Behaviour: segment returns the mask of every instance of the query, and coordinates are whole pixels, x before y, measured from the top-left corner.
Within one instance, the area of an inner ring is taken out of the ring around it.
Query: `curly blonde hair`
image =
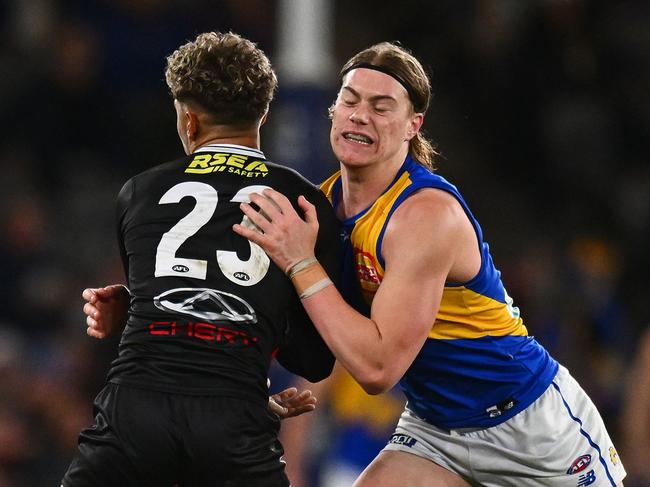
[[[198,35],[196,39],[181,46],[168,57],[165,75],[167,84],[173,97],[179,101],[196,103],[207,113],[211,115],[214,123],[226,125],[248,125],[258,122],[267,111],[277,86],[277,77],[267,56],[252,42],[234,33],[209,32]]]

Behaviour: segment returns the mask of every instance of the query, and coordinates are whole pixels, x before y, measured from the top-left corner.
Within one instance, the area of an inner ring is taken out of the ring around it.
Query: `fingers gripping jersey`
[[[329,374],[333,363],[333,357],[307,318],[291,283],[259,246],[234,233],[231,226],[237,222],[252,228],[252,224],[240,209],[240,202],[248,202],[250,193],[272,187],[283,193],[295,204],[299,195],[303,194],[316,205],[321,226],[315,253],[335,280],[340,266],[339,243],[336,238],[339,225],[328,202],[316,187],[293,170],[268,162],[261,151],[234,145],[208,145],[187,157],[155,167],[136,176],[125,184],[118,197],[118,230],[122,256],[131,294],[129,317],[120,345],[119,354],[109,373],[110,381],[169,392],[257,397],[266,401],[266,378],[272,356],[279,351],[279,359],[287,346],[295,348],[282,363],[292,371],[315,381]],[[303,348],[309,350],[308,360],[301,356]]]
[[[458,190],[443,178],[430,172],[408,156],[394,180],[372,206],[343,222],[343,239],[346,246],[346,266],[353,268],[357,285],[357,292],[344,274],[343,286],[347,291],[346,299],[360,308],[370,306],[384,275],[384,262],[381,251],[383,236],[390,217],[400,204],[414,192],[423,188],[436,188],[450,193],[458,200],[475,229],[481,254],[481,269],[471,281],[463,283],[446,282],[437,316],[432,316],[432,326],[425,344],[400,383],[407,397],[410,409],[423,418],[443,428],[486,427],[505,421],[530,404],[547,388],[558,369],[557,362],[530,336],[501,281],[500,273],[494,265],[480,227]],[[336,173],[322,184],[321,188],[333,205],[337,207],[341,186],[340,174]]]

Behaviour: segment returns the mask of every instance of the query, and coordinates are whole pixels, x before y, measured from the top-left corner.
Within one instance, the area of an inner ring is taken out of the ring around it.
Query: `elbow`
[[[331,375],[333,369],[334,361],[332,361],[330,365],[324,365],[319,368],[306,371],[302,374],[298,374],[310,382],[315,383],[319,382],[327,378]]]
[[[365,392],[370,395],[377,395],[389,391],[399,381],[389,375],[385,371],[379,370],[374,371],[370,371],[356,378],[358,382]]]
[[[293,374],[300,376],[312,383],[319,382],[331,375],[335,362],[335,357],[328,348],[324,347],[319,348],[315,347],[307,349],[309,353],[302,353],[299,347],[295,346],[289,346],[280,349],[276,357],[277,361],[286,369]]]
[[[290,370],[290,372],[296,373],[310,382],[315,383],[328,378],[332,373],[335,361],[335,357],[329,353],[327,357],[322,357],[318,360],[310,363],[308,367],[304,367],[299,370]]]

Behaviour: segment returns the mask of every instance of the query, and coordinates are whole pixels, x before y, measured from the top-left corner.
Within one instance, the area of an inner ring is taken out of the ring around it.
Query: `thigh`
[[[196,397],[184,404],[184,415],[188,418],[183,435],[185,450],[184,454],[182,487],[241,487],[254,485],[261,487],[288,487],[289,482],[285,473],[285,465],[281,457],[285,452],[277,437],[280,422],[276,415],[270,411],[266,400],[257,402],[234,398],[206,397]]]
[[[77,451],[63,479],[63,486],[68,487],[103,487],[126,486],[141,487],[146,486],[171,487],[176,481],[178,451],[169,429],[170,422],[168,405],[169,399],[167,394],[121,386],[108,383],[94,401],[95,420],[93,424],[81,432]]]
[[[470,485],[459,476],[452,472],[423,457],[402,451],[391,451],[383,450],[364,471],[355,483],[353,487],[401,487],[405,486],[414,487],[466,487]]]
[[[400,417],[394,433],[382,452],[397,452],[421,458],[428,462],[421,465],[431,465],[435,466],[436,475],[431,478],[441,478],[440,482],[448,482],[451,485],[457,485],[446,479],[450,475],[458,481],[458,485],[467,485],[471,480],[472,470],[470,464],[471,458],[466,440],[464,436],[453,431],[445,430],[426,422],[411,411],[407,407]],[[400,456],[397,458],[409,458]]]
[[[573,485],[599,487],[605,486],[614,487],[622,481],[625,472],[598,411],[586,394],[563,367],[546,392],[525,410],[509,420],[493,428],[467,434],[466,438],[471,451],[474,475],[484,486],[507,486],[520,487]]]

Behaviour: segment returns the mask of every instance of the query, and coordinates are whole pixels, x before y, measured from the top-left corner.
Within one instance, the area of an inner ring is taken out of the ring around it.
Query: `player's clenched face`
[[[332,110],[332,125],[330,135],[330,141],[334,152],[340,162],[351,167],[361,167],[377,163],[382,164],[389,162],[400,165],[408,152],[409,140],[415,136],[423,121],[423,115],[414,112],[406,90],[400,83],[389,75],[371,69],[359,68],[351,71],[344,77],[341,89]]]

